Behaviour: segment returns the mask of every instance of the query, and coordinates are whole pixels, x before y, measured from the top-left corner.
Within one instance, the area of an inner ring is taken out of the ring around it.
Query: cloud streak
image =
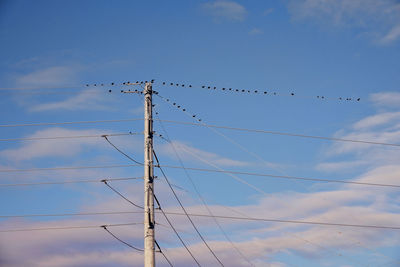
[[[217,1],[205,3],[203,6],[203,8],[208,14],[212,16],[216,19],[218,20],[235,21],[244,21],[248,13],[245,7],[237,3],[237,2],[225,0],[217,0]]]

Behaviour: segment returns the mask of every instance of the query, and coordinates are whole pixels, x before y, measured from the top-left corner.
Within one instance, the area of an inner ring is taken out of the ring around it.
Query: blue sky
[[[119,93],[123,82],[156,79],[153,87],[160,95],[185,108],[187,113],[154,95],[155,109],[160,119],[196,123],[192,115],[202,119],[202,123],[234,127],[396,144],[400,144],[400,2],[392,0],[180,1],[99,1],[0,1],[0,81],[1,125],[33,123],[132,119],[143,119],[143,105],[140,95]],[[163,165],[181,166],[172,148],[176,148],[185,167],[399,185],[399,147],[361,144],[211,128],[156,121],[153,129],[166,137],[163,126],[174,146],[157,137],[154,148]],[[396,188],[292,180],[188,170],[190,177],[214,214],[288,220],[391,226],[399,226],[399,194]],[[199,229],[225,266],[341,266],[399,266],[399,230],[390,230],[217,219],[233,243],[227,240],[211,218],[192,217]],[[20,172],[6,172],[12,169],[123,165],[133,164],[100,137],[87,138],[17,141],[0,141],[0,184],[14,184],[143,176],[142,167],[131,167]],[[99,228],[0,233],[0,263],[6,266],[142,266],[143,256],[120,243]],[[140,211],[100,183],[1,187],[0,215],[47,214],[124,211]],[[143,120],[119,122],[10,127],[1,127],[1,139],[113,134],[143,131]],[[116,215],[4,218],[0,222],[0,230],[34,228],[79,226],[143,222],[142,213]],[[156,238],[174,266],[196,266],[161,215],[157,215]],[[164,168],[189,213],[208,214],[184,170]],[[219,266],[184,217],[171,215],[172,221],[202,266]],[[110,141],[140,162],[143,158],[143,135],[111,136]],[[109,183],[136,203],[143,204],[143,184],[139,179]],[[157,168],[156,194],[165,210],[182,212]],[[142,248],[143,228],[140,224],[110,228],[119,238]],[[224,91],[221,87],[251,90],[252,94]],[[158,266],[167,266],[162,257],[157,255]],[[186,86],[164,86],[162,82],[178,84]],[[202,85],[220,88],[215,90],[202,89]],[[265,96],[253,90],[269,92]],[[346,102],[338,97],[353,99]]]

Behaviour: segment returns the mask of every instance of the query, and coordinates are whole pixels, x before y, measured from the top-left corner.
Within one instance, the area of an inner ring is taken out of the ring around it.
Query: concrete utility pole
[[[145,102],[144,105],[145,111],[144,116],[144,193],[144,263],[144,267],[155,267],[155,236],[154,203],[154,185],[153,180],[154,180],[153,157],[153,129],[152,106],[152,83],[150,82],[145,84],[144,97]]]

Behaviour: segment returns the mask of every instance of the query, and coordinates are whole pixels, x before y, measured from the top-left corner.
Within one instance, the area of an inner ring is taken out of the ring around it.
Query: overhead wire
[[[45,182],[25,183],[4,184],[0,184],[0,187],[8,187],[27,186],[46,185],[52,185],[65,184],[84,183],[97,183],[105,181],[117,181],[132,180],[143,179],[143,177],[129,177],[125,178],[110,178],[98,180],[99,179],[87,180],[73,180],[57,181],[51,182],[47,181]]]
[[[283,223],[305,225],[335,226],[340,227],[358,228],[369,229],[394,230],[400,230],[400,226],[381,225],[363,224],[340,223],[319,221],[299,220],[291,220],[268,218],[264,218],[244,216],[239,216],[219,215],[213,214],[214,217],[222,219],[243,221],[266,222]],[[143,214],[143,211],[119,211],[117,212],[104,212],[82,213],[74,213],[52,214],[34,214],[16,215],[0,216],[0,218],[34,217],[45,217],[68,216],[81,216],[112,215],[135,214]],[[212,218],[212,216],[208,214],[188,213],[189,216],[195,217]],[[176,212],[164,211],[165,214],[179,216],[186,216],[185,213]],[[22,231],[34,231],[38,228],[22,228]],[[129,223],[127,224],[107,225],[110,226],[131,225],[140,223]],[[64,227],[58,227],[49,229],[57,230],[59,228],[64,229]],[[95,228],[101,226],[89,226],[89,228]],[[6,232],[9,230],[0,230],[0,232]],[[162,212],[157,210],[154,212]],[[78,228],[82,228],[79,225]],[[82,227],[88,227],[87,225]],[[68,230],[71,227],[67,227]],[[76,228],[72,227],[71,229]],[[37,229],[41,230],[42,228]]]
[[[153,149],[153,153],[155,158],[158,165],[157,167],[158,167],[172,192],[175,198],[184,212],[184,213],[188,215],[186,216],[197,233],[203,242],[210,252],[221,266],[225,266],[224,265],[211,248],[208,244],[207,242],[197,228],[193,221],[188,214],[181,201],[177,195],[165,173],[160,165],[160,163],[156,154],[154,150]]]
[[[136,204],[130,200],[122,194],[117,190],[111,186],[107,182],[107,180],[102,180],[102,182],[114,192],[117,194],[125,200],[134,206],[141,209],[143,209],[145,208],[141,206]]]
[[[44,140],[62,139],[66,139],[85,138],[104,137],[105,136],[121,136],[138,135],[143,133],[138,133],[130,132],[128,133],[120,133],[110,134],[92,135],[88,135],[68,136],[58,136],[38,137],[18,138],[0,139],[0,141],[25,141]]]
[[[338,183],[358,185],[378,187],[383,187],[400,188],[400,185],[392,184],[373,183],[367,182],[348,181],[344,180],[332,179],[314,178],[297,176],[287,176],[271,174],[250,172],[245,172],[229,170],[207,169],[203,168],[185,167],[187,170],[191,170],[203,172],[225,173],[229,173],[233,174],[255,176],[266,177],[279,179],[300,180],[314,182],[334,183]],[[85,166],[65,167],[43,168],[21,169],[0,169],[0,173],[25,172],[48,171],[65,170],[88,169],[116,168],[122,168],[143,166],[140,164],[128,164],[124,165],[114,165],[92,166]],[[160,165],[161,167],[165,168],[180,169],[184,169],[180,166],[166,165]]]
[[[143,120],[143,118],[134,118],[130,119],[124,119],[106,120],[102,120],[82,121],[62,122],[53,122],[35,123],[31,123],[11,124],[6,124],[0,125],[0,127],[17,127],[36,126],[40,126],[59,125],[80,124],[87,124],[104,123],[123,122],[136,121]]]
[[[210,215],[213,216],[214,221],[226,239],[230,244],[237,252],[250,266],[254,266],[251,262],[238,248],[232,241],[224,230],[221,225],[215,217],[214,217],[212,212],[205,200],[201,194],[193,180],[188,171],[185,167],[181,158],[177,152],[177,151],[174,145],[169,136],[169,135],[161,121],[160,120],[160,124],[167,138],[166,137],[167,142],[171,145],[176,156],[188,179],[191,183],[196,193]],[[158,116],[158,114],[155,115]]]
[[[261,89],[262,90],[256,89],[257,90],[251,89],[240,89],[229,87],[220,87],[202,84],[204,85],[198,86],[190,84],[186,84],[186,87],[190,88],[197,87],[195,88],[207,89],[212,91],[216,91],[216,90],[235,93],[239,93],[252,94],[268,96],[284,96],[293,97],[308,98],[312,98],[322,100],[328,100],[351,101],[358,102],[362,99],[359,97],[327,97],[322,95],[312,96],[305,96],[297,95],[293,90],[289,93],[283,94],[273,90]],[[185,84],[172,82],[162,81],[164,82],[160,83],[164,86],[179,87],[185,88]]]
[[[160,253],[162,254],[164,258],[171,267],[173,267],[172,263],[171,262],[167,257],[163,251],[162,252],[161,248],[156,240],[155,239],[155,243],[157,247],[158,248]]]
[[[153,119],[156,121],[160,121],[173,124],[200,126],[214,128],[239,131],[259,133],[287,136],[306,138],[313,139],[327,140],[341,142],[348,142],[364,144],[377,145],[392,146],[399,147],[400,144],[391,143],[383,142],[379,142],[364,140],[360,140],[344,138],[328,137],[313,135],[308,135],[296,133],[288,132],[273,131],[258,129],[254,129],[235,127],[219,125],[201,123],[187,122],[171,120],[167,120]],[[83,121],[61,122],[30,123],[14,124],[6,124],[0,125],[0,127],[14,127],[37,126],[62,125],[85,124],[106,123],[123,122],[136,121],[143,120],[143,118],[134,118],[132,119],[127,119],[105,120]]]
[[[109,230],[108,231],[107,225],[102,225],[101,227],[108,233],[113,237],[120,242],[133,249],[140,252],[144,252],[144,250],[136,247],[124,241],[118,237]]]
[[[144,164],[138,161],[137,161],[127,154],[121,150],[116,146],[108,139],[107,135],[103,135],[104,139],[115,149],[120,153],[126,157],[130,160],[140,165],[144,165]]]
[[[400,144],[381,142],[370,141],[364,140],[359,140],[343,138],[328,137],[312,135],[307,135],[295,133],[264,130],[233,127],[227,126],[216,125],[201,123],[185,122],[170,120],[161,120],[164,122],[176,124],[189,125],[200,126],[230,130],[241,131],[269,134],[275,135],[279,135],[297,137],[316,139],[335,141],[342,142],[348,142],[364,144],[377,145],[392,146],[399,147]]]
[[[21,169],[0,169],[0,173],[20,172],[27,172],[46,171],[66,170],[89,169],[94,169],[113,168],[119,168],[132,167],[143,166],[140,164],[127,164],[123,165],[111,165],[91,166],[81,166],[61,167],[39,168]]]
[[[174,227],[172,223],[162,209],[160,204],[157,199],[156,199],[159,209],[163,214],[171,228],[173,228],[176,235],[190,255],[199,267],[201,267],[201,266],[198,261],[194,256],[192,252],[189,249]],[[106,183],[105,184],[107,185],[115,192],[124,199],[131,204],[137,207],[139,206],[135,204],[128,199],[120,193],[119,192],[115,190]],[[127,156],[126,154],[114,145],[113,145],[119,152],[126,156]],[[132,160],[134,159],[132,159],[128,156],[128,159]],[[154,192],[152,192],[152,193],[155,198],[154,193]],[[143,209],[145,208],[141,207],[139,208]]]
[[[40,231],[55,230],[63,230],[82,229],[91,229],[100,228],[104,225],[90,225],[86,226],[71,226],[49,227],[33,228],[29,228],[9,229],[0,229],[0,233],[20,232]],[[113,227],[126,226],[142,224],[144,223],[121,223],[119,224],[108,224],[105,226],[109,227]]]

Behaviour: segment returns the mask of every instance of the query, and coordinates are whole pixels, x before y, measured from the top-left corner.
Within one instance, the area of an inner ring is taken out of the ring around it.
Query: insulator
[[[191,116],[194,118],[197,116],[195,115]]]
[[[360,98],[357,98],[357,101],[360,101]]]
[[[176,86],[179,86],[179,84],[176,84]]]
[[[119,92],[123,93],[125,91],[122,90]]]
[[[197,120],[201,122],[203,120],[199,119]]]
[[[145,83],[148,83],[148,81],[145,81]]]
[[[291,93],[292,96],[294,96],[294,93]]]
[[[114,82],[112,82],[111,84],[113,87],[114,83]]]
[[[225,90],[225,88],[222,88],[222,90]]]
[[[107,91],[111,93],[113,91],[111,90]]]
[[[244,88],[243,90],[242,88],[242,92],[245,92]]]
[[[89,87],[89,84],[86,84],[87,87]]]
[[[101,86],[104,86],[104,84],[101,84]]]
[[[154,83],[155,80],[153,79],[152,78],[151,83]]]
[[[183,87],[186,85],[182,84],[182,88]]]
[[[257,89],[256,91],[255,89],[254,93],[258,93]]]
[[[205,86],[202,86],[202,88],[205,88]]]
[[[249,93],[252,91],[248,90],[248,94]]]
[[[214,88],[214,90],[218,88],[214,87],[213,90]]]
[[[208,90],[209,89],[212,87],[208,86]]]
[[[240,90],[236,89],[234,90],[237,92]]]
[[[176,103],[173,103],[173,105],[176,105]]]
[[[96,84],[93,85],[96,86]]]
[[[177,107],[178,108],[180,108],[179,104]]]
[[[161,84],[165,85],[167,83],[164,82]]]
[[[193,85],[189,85],[190,89],[192,86]]]
[[[264,90],[264,94],[267,94],[266,90],[265,92]]]
[[[184,111],[186,111],[186,109],[181,109]]]

